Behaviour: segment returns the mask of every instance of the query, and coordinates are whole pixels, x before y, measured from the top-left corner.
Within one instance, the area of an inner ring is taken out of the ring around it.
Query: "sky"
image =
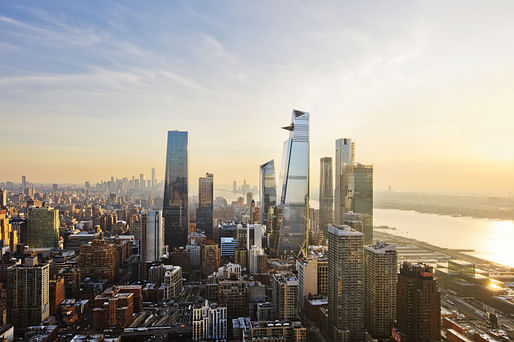
[[[21,174],[34,183],[78,183],[145,173],[149,178],[152,166],[157,169],[157,178],[163,178],[167,130],[188,130],[190,139],[190,183],[195,186],[200,175],[213,171],[216,184],[230,184],[235,180],[258,184],[258,166],[269,159],[281,160],[282,144],[289,134],[279,128],[289,123],[293,107],[311,113],[311,184],[315,191],[319,181],[319,157],[334,156],[336,138],[350,137],[356,141],[356,160],[374,166],[375,190],[420,191],[426,192],[507,194],[514,190],[514,3],[510,1],[333,1],[182,1],[106,1],[9,1],[0,3],[0,145],[2,152],[0,181],[20,181]]]

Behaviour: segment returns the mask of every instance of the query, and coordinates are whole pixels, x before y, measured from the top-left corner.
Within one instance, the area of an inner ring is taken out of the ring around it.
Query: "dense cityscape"
[[[198,179],[198,194],[189,192],[189,155],[189,140],[195,137],[194,132],[169,131],[167,136],[164,181],[157,180],[155,167],[147,179],[144,174],[81,185],[36,185],[23,175],[20,182],[7,181],[0,184],[0,219],[2,250],[0,269],[0,301],[1,333],[4,340],[96,342],[105,341],[414,341],[509,341],[514,338],[514,269],[467,254],[465,250],[450,249],[392,234],[389,227],[374,226],[373,165],[360,164],[356,157],[357,143],[350,138],[336,139],[334,155],[320,158],[319,208],[311,207],[310,187],[310,154],[309,113],[294,109],[290,123],[282,128],[288,132],[280,166],[272,159],[254,167],[260,179],[258,187],[234,181],[232,192],[234,202],[214,194],[216,175],[208,172]]]

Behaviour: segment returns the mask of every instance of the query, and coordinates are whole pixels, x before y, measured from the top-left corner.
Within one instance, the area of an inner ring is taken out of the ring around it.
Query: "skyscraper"
[[[142,246],[143,260],[149,262],[159,261],[164,252],[164,235],[162,215],[162,210],[147,210],[149,211],[142,216]]]
[[[207,239],[213,239],[213,173],[206,173],[206,177],[199,177],[199,205],[197,213],[197,219],[196,228],[197,230],[205,232]]]
[[[283,320],[297,320],[298,314],[298,281],[294,274],[287,274],[275,273],[272,278],[272,298],[276,313],[276,319]]]
[[[437,287],[436,281],[433,277],[433,270],[431,266],[424,264],[412,264],[405,261],[400,268],[400,272],[398,276],[397,295],[397,323],[400,333],[405,336],[402,340],[421,342],[438,341],[440,338],[440,293]]]
[[[151,175],[152,179],[151,177],[151,183],[152,191],[155,187],[155,175],[156,169],[154,168],[152,168]]]
[[[276,205],[276,192],[275,173],[274,160],[270,160],[260,166],[260,193],[261,215],[260,220],[261,224],[268,226],[268,222],[269,218],[270,208]]]
[[[396,245],[379,241],[375,244],[364,248],[365,271],[365,326],[367,331],[375,338],[388,338],[391,334],[393,323],[396,318],[396,298],[397,276],[397,258]]]
[[[333,187],[332,162],[332,158],[328,157],[320,158],[320,179],[319,202],[319,224],[320,230],[323,232],[325,240],[328,236],[328,224],[333,222],[333,196],[334,192]]]
[[[364,271],[363,248],[363,234],[345,225],[335,226],[329,223],[328,230],[329,235],[328,242],[328,306],[329,330],[335,341],[362,341],[364,337]]]
[[[140,183],[140,189],[143,190],[144,190],[145,186],[144,174],[142,172],[140,175],[139,185]]]
[[[38,325],[49,316],[50,310],[49,285],[49,274],[50,276],[49,264],[39,264],[36,257],[30,257],[25,259],[25,265],[17,265],[8,267],[7,284],[7,288],[8,292],[7,297],[8,320],[14,324],[16,329],[22,329],[30,325]]]
[[[22,176],[21,187],[22,185],[22,191],[25,189],[27,184],[26,183],[26,176]]]
[[[371,165],[356,164],[353,168],[353,175],[354,179],[353,184],[354,188],[353,191],[352,208],[353,212],[363,214],[364,238],[364,244],[371,244],[373,241],[373,166]]]
[[[3,208],[7,206],[7,190],[0,188],[0,208]]]
[[[336,139],[335,171],[335,181],[334,204],[334,220],[335,224],[343,224],[343,215],[349,209],[346,209],[346,198],[348,194],[348,188],[342,184],[344,180],[346,166],[352,166],[355,160],[355,143],[348,138]]]
[[[305,240],[306,234],[306,215],[307,203],[309,196],[309,113],[296,110],[292,111],[292,121],[290,125],[283,128],[290,132],[289,138],[284,144],[281,173],[281,186],[280,203],[283,207],[282,218],[278,247],[278,253],[297,252]]]
[[[35,248],[58,247],[60,222],[59,217],[59,210],[52,208],[42,208],[32,207],[28,209],[28,218],[27,222],[28,232],[27,236],[28,240],[27,242],[30,247]]]
[[[188,132],[184,131],[168,131],[166,163],[163,209],[163,213],[165,221],[165,242],[171,249],[177,247],[184,246],[187,244],[188,224]]]

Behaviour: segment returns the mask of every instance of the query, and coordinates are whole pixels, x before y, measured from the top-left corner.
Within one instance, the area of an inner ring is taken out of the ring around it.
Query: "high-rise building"
[[[270,160],[260,166],[260,192],[259,190],[261,210],[260,215],[260,220],[261,224],[268,226],[269,215],[270,213],[270,208],[276,205],[276,196],[277,198],[276,190],[275,173],[274,160]]]
[[[144,174],[142,173],[141,172],[139,182],[141,189],[142,190],[144,190],[145,186]]]
[[[328,157],[320,158],[320,178],[319,201],[319,225],[320,229],[323,233],[325,240],[328,236],[328,224],[333,222],[333,198],[334,192],[333,185],[332,162],[332,158]]]
[[[306,216],[309,192],[309,113],[293,109],[291,125],[282,127],[290,132],[289,139],[285,141],[280,175],[281,181],[281,186],[280,203],[283,208],[281,225],[280,229],[277,254],[281,254],[289,252],[297,252],[305,241],[306,235]]]
[[[275,273],[272,278],[272,296],[273,304],[275,308],[277,316],[276,319],[283,320],[298,320],[298,279],[292,274],[285,274]]]
[[[373,166],[371,165],[356,164],[353,168],[354,181],[353,182],[354,186],[352,204],[351,210],[354,212],[363,214],[364,244],[369,244],[373,243]]]
[[[235,318],[242,317],[247,317],[249,314],[249,294],[248,281],[244,280],[240,277],[237,279],[220,279],[218,285],[218,299],[219,303],[227,307],[227,319],[230,321]]]
[[[23,175],[22,178],[21,182],[22,190],[23,191],[27,186],[26,180],[26,176]]]
[[[188,132],[184,131],[168,131],[166,163],[163,209],[163,214],[165,221],[165,243],[170,249],[178,247],[187,245],[188,224],[189,220],[188,209]]]
[[[183,288],[182,287],[182,268],[178,266],[165,265],[164,282],[164,299],[167,300],[179,296],[182,292]]]
[[[193,309],[192,322],[192,341],[207,341],[211,340],[216,341],[225,341],[227,338],[227,308],[224,306],[219,306],[215,303],[211,304],[206,300],[203,305],[195,305]]]
[[[396,245],[392,244],[388,244],[382,241],[378,241],[373,245],[364,247],[365,273],[365,325],[367,332],[376,338],[386,338],[390,337],[396,315],[396,303],[397,273],[397,258]]]
[[[402,341],[415,341],[420,342],[439,341],[440,337],[440,293],[438,289],[436,281],[433,277],[433,270],[431,266],[424,264],[412,264],[405,261],[400,268],[400,272],[398,276],[397,297],[397,324],[399,331],[402,335]]]
[[[88,277],[94,280],[107,280],[111,282],[117,279],[119,270],[118,252],[116,248],[113,244],[110,244],[104,240],[95,240],[88,244],[83,244],[80,248],[78,263],[79,270],[82,277]]]
[[[298,274],[298,300],[299,308],[303,309],[304,305],[304,297],[310,295],[319,295],[326,296],[328,287],[328,260],[324,257],[320,257],[316,255],[310,255],[306,258],[301,258],[297,260],[296,267]]]
[[[152,168],[151,175],[151,184],[152,190],[154,189],[156,184],[156,180],[155,176],[156,170],[155,168]]]
[[[349,211],[346,207],[346,198],[348,194],[348,188],[341,183],[344,179],[346,166],[352,166],[355,160],[355,143],[349,138],[336,139],[335,168],[335,181],[334,204],[334,223],[338,225],[343,223],[343,216],[345,212]]]
[[[141,233],[142,237],[141,241],[142,247],[142,257],[144,261],[150,262],[159,261],[164,252],[164,228],[161,210],[149,210],[144,214],[142,216],[142,223],[141,225],[142,229]]]
[[[220,249],[218,245],[214,241],[208,240],[201,244],[201,263],[202,273],[204,277],[206,277],[217,271],[220,266]]]
[[[15,325],[15,329],[22,329],[28,326],[39,325],[44,320],[49,317],[50,311],[49,282],[50,268],[48,264],[38,264],[37,257],[25,259],[25,265],[15,265],[8,268],[7,287],[7,297],[8,321]]]
[[[363,234],[347,226],[342,225],[336,226],[329,224],[328,229],[329,236],[328,241],[328,307],[329,331],[335,341],[362,341],[364,338],[364,271],[363,248]]]
[[[197,212],[197,220],[196,227],[197,231],[203,231],[208,239],[213,239],[213,173],[206,173],[206,177],[199,177],[199,204]]]
[[[9,221],[10,219],[8,214],[6,210],[0,209],[0,238],[2,247],[9,247],[11,251],[15,251],[15,247],[18,242],[18,238],[17,231],[12,229],[13,228]]]
[[[3,208],[5,208],[7,205],[7,190],[0,188],[0,209]]]
[[[59,237],[59,225],[60,227],[59,213],[58,209],[50,208],[44,208],[30,207],[28,211],[27,228],[28,226],[27,242],[30,247],[35,248],[58,247]]]
[[[249,255],[249,271],[252,275],[253,274],[259,273],[259,269],[258,265],[259,257],[260,255],[264,255],[264,250],[259,246],[254,245],[250,248]]]

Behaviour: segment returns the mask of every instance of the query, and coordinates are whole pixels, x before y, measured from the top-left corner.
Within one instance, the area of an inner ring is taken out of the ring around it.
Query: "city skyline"
[[[168,130],[178,129],[190,131],[190,178],[196,179],[208,171],[214,173],[219,184],[230,184],[232,180],[246,178],[250,184],[258,184],[258,166],[269,159],[281,160],[277,143],[283,140],[283,115],[294,107],[312,114],[311,161],[334,155],[333,143],[337,138],[350,137],[360,146],[357,160],[375,165],[376,190],[416,191],[506,194],[513,189],[514,153],[510,138],[512,98],[510,80],[514,74],[514,48],[505,42],[514,25],[510,19],[513,3],[501,1],[492,6],[478,2],[465,3],[404,4],[395,2],[371,7],[365,4],[298,5],[274,4],[273,12],[250,4],[233,4],[224,9],[204,4],[163,4],[144,7],[97,3],[94,9],[79,4],[72,8],[62,5],[44,6],[7,3],[0,5],[0,45],[5,52],[0,58],[0,118],[9,128],[0,138],[12,167],[0,173],[0,181],[15,181],[23,174],[37,183],[82,183],[106,178],[113,174],[136,174],[155,166],[157,178],[163,179],[165,150],[161,143]],[[312,166],[312,184],[318,184],[319,169]]]

